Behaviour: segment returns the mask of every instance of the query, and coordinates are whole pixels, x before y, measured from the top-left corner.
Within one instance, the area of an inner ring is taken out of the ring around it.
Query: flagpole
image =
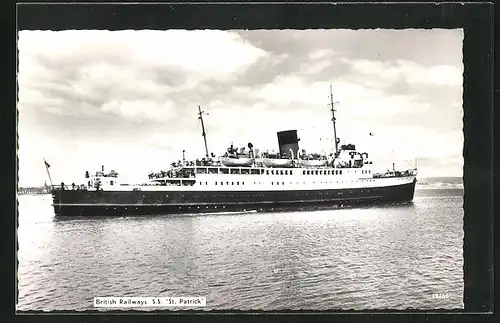
[[[49,179],[49,180],[51,184],[51,188],[53,188],[53,185],[49,169],[50,166],[46,161],[44,157],[44,162],[45,166]]]

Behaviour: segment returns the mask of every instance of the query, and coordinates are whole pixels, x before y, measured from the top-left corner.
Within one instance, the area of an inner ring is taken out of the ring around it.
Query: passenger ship
[[[335,112],[332,93],[330,93],[335,149],[330,155],[311,154],[299,149],[299,139],[296,130],[277,132],[279,153],[261,152],[250,143],[246,147],[237,149],[231,144],[226,153],[218,158],[208,153],[207,141],[201,108],[197,107],[205,145],[206,156],[200,160],[190,161],[183,160],[172,164],[168,170],[149,174],[149,179],[145,184],[132,185],[119,183],[119,175],[114,171],[105,174],[104,167],[90,176],[88,170],[85,175],[86,184],[68,186],[63,183],[52,188],[54,213],[59,216],[137,215],[255,211],[287,208],[294,209],[310,206],[326,206],[371,205],[381,203],[404,203],[413,201],[417,172],[417,168],[396,171],[393,163],[393,169],[383,173],[375,173],[367,153],[357,151],[355,144],[339,145],[340,141],[336,135]]]

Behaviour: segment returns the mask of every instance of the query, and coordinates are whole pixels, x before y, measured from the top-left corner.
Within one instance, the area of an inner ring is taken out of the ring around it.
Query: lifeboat
[[[280,167],[284,168],[291,167],[293,163],[294,162],[290,159],[283,159],[267,158],[263,158],[259,161],[267,167]]]
[[[327,160],[321,160],[313,159],[311,160],[300,160],[300,165],[304,167],[319,167],[326,166],[327,164]]]
[[[253,158],[245,157],[232,158],[228,157],[222,157],[220,161],[224,166],[231,167],[244,167],[251,166],[253,163]]]

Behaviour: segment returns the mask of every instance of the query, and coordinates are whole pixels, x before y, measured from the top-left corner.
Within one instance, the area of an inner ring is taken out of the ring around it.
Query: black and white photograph
[[[378,29],[173,30],[20,30],[18,34],[18,257],[16,310],[21,311],[85,311],[136,310],[140,311],[283,310],[404,310],[463,309],[464,289],[463,86],[463,29]]]

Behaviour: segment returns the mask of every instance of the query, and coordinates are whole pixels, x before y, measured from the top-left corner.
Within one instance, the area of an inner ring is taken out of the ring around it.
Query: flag
[[[46,168],[49,168],[50,167],[50,163],[49,165],[44,159],[44,161]]]

